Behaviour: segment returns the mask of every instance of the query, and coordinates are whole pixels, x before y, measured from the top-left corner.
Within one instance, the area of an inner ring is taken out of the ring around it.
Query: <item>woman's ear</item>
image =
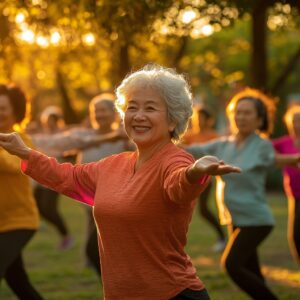
[[[169,122],[169,124],[168,128],[170,133],[171,133],[175,130],[176,126],[175,122]]]

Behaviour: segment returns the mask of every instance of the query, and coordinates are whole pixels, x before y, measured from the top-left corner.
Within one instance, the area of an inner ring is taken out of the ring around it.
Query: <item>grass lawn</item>
[[[46,300],[58,300],[103,299],[101,286],[95,272],[85,266],[82,251],[85,227],[85,212],[82,205],[64,198],[61,203],[63,213],[75,238],[75,244],[73,248],[64,252],[57,250],[58,236],[53,228],[44,224],[27,247],[25,253],[26,265],[33,283]],[[267,240],[260,248],[261,259],[268,283],[280,299],[300,299],[300,269],[292,259],[289,252],[286,237],[287,204],[283,194],[268,195],[276,219],[277,225]],[[200,277],[204,282],[210,294],[212,300],[237,300],[249,299],[230,280],[224,273],[219,266],[220,255],[212,253],[211,248],[215,241],[215,234],[205,222],[198,217],[196,211],[189,232],[189,239],[187,250],[194,262]],[[0,300],[11,300],[16,299],[3,281],[0,291]]]

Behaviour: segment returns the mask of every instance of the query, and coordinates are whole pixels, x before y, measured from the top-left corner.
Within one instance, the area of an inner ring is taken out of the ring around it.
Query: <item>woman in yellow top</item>
[[[20,169],[20,159],[8,153],[2,148],[0,148],[0,282],[3,277],[9,286],[20,299],[29,299],[34,300],[42,298],[31,284],[25,270],[22,257],[22,251],[34,234],[39,225],[38,213],[32,192],[31,184],[28,177],[23,174]],[[27,103],[25,96],[21,90],[14,86],[8,87],[4,85],[0,85],[0,133],[8,133],[16,130],[16,125],[19,128],[25,118]],[[29,138],[21,132],[20,133],[27,145],[32,146]]]

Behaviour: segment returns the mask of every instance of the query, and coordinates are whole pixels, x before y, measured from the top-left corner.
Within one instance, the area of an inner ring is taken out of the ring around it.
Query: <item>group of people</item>
[[[91,119],[98,120],[96,126],[83,134],[79,131],[61,135],[53,135],[48,146],[62,151],[76,149],[80,152],[78,164],[61,163],[56,159],[36,150],[24,133],[14,133],[14,125],[21,123],[25,114],[26,100],[23,93],[16,87],[0,87],[0,184],[5,184],[6,193],[0,203],[0,210],[4,217],[0,219],[0,279],[4,278],[20,298],[42,299],[29,282],[22,261],[22,250],[38,227],[38,214],[28,176],[43,186],[81,202],[92,208],[88,213],[91,226],[89,240],[91,260],[101,276],[105,299],[165,300],[170,299],[210,299],[209,294],[185,251],[188,229],[198,196],[200,203],[207,203],[207,198],[201,198],[215,175],[219,189],[217,201],[221,224],[229,226],[229,236],[221,261],[230,278],[246,293],[254,299],[277,299],[276,295],[269,289],[262,274],[258,254],[258,247],[274,228],[274,219],[265,194],[265,181],[268,167],[274,164],[284,167],[285,187],[289,197],[290,242],[297,261],[300,257],[299,235],[300,201],[298,185],[300,156],[300,108],[296,107],[289,111],[286,118],[290,135],[279,140],[269,141],[266,137],[271,133],[275,109],[274,101],[259,91],[248,88],[236,94],[228,104],[227,111],[231,126],[231,135],[224,137],[208,136],[202,140],[194,140],[177,145],[187,129],[192,112],[193,104],[190,88],[184,77],[173,70],[158,66],[147,66],[127,76],[116,90],[116,99],[95,98],[91,103],[90,110]],[[113,129],[112,124],[115,120],[115,107],[119,112],[128,140],[122,131]],[[23,187],[23,191],[18,190],[16,196],[6,189],[10,183]],[[221,241],[225,241],[225,236],[219,224],[215,220],[210,222],[215,226]],[[18,288],[12,279],[17,272],[20,278]],[[17,101],[13,101],[15,93],[23,96]],[[23,101],[22,107],[16,107]]]

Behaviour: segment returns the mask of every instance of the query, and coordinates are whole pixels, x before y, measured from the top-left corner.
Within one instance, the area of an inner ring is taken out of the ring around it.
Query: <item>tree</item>
[[[265,0],[247,1],[243,0],[229,1],[212,1],[178,0],[174,1],[134,0],[80,0],[75,2],[71,0],[51,1],[44,0],[36,1],[5,1],[0,3],[0,31],[1,46],[0,55],[1,80],[12,79],[25,85],[32,95],[37,94],[36,104],[47,102],[44,98],[39,102],[40,90],[52,90],[52,94],[59,95],[71,122],[77,120],[76,116],[84,110],[90,97],[99,92],[108,90],[112,91],[124,76],[133,69],[136,69],[148,62],[154,62],[178,69],[191,75],[191,85],[196,89],[202,82],[202,88],[213,93],[221,93],[231,82],[244,78],[248,84],[265,89],[272,89],[271,83],[274,82],[278,91],[299,59],[296,51],[292,63],[288,64],[277,83],[272,72],[273,65],[278,62],[283,63],[283,59],[277,55],[275,60],[270,60],[272,49],[268,36],[273,35],[267,27],[271,18],[281,16],[295,20],[300,16],[293,8],[299,7],[298,1],[275,1]],[[252,17],[252,39],[248,33],[249,16]],[[291,48],[284,57],[290,55]],[[248,74],[249,65],[252,72]],[[226,39],[228,45],[224,46]]]

